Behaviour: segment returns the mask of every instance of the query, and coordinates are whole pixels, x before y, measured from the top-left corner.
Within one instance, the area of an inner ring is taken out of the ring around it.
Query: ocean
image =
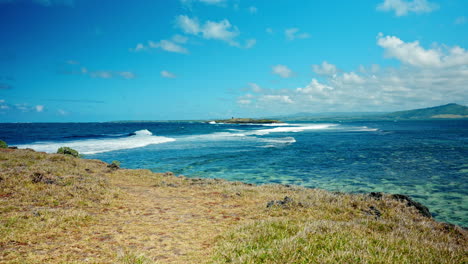
[[[437,220],[468,227],[468,120],[442,120],[438,121],[414,121],[338,122],[293,122],[279,125],[269,124],[262,125],[212,124],[197,122],[137,122],[91,123],[0,123],[0,138],[10,145],[53,153],[62,145],[76,149],[88,159],[98,159],[108,162],[119,160],[123,168],[143,168],[158,172],[173,171],[177,176],[219,178],[257,184],[291,184],[334,191],[358,193],[375,192],[397,193],[409,195],[429,208]]]

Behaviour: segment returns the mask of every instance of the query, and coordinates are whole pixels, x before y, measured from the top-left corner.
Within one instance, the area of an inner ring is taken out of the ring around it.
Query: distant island
[[[449,104],[426,108],[417,109],[387,113],[368,113],[364,112],[354,113],[301,113],[290,115],[274,117],[282,121],[355,121],[402,120],[400,121],[409,120],[432,120],[455,119],[468,119],[468,107],[466,106],[453,103]]]
[[[277,120],[269,119],[262,119],[242,118],[230,118],[232,119],[216,120],[207,122],[210,123],[218,123],[237,124],[251,124],[249,123],[258,124],[267,124],[280,123],[284,123],[282,122]]]

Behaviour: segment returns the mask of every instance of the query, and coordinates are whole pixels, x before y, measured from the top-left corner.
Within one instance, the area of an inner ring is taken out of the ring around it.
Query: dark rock
[[[178,185],[171,183],[167,184],[168,187],[178,187]]]
[[[18,149],[18,147],[14,146],[9,146],[8,149]]]
[[[368,215],[375,216],[375,219],[379,219],[380,218],[382,214],[380,210],[379,210],[375,207],[370,205],[369,210],[364,210],[364,212]]]
[[[380,192],[372,192],[367,195],[370,197],[378,200],[382,200],[381,199],[383,196],[384,195]]]
[[[42,181],[44,177],[42,173],[36,172],[35,173],[34,172],[32,176],[31,176],[33,184],[34,183],[38,183]]]
[[[395,194],[391,195],[391,199],[392,198],[399,201],[406,202],[406,205],[411,207],[415,207],[421,215],[426,216],[424,217],[432,218],[432,216],[428,208],[420,203],[413,200],[408,196],[406,195],[398,194]]]
[[[167,172],[163,173],[163,176],[166,177],[170,177],[175,176],[174,173],[170,172]]]
[[[56,182],[56,180],[49,178],[44,176],[44,174],[37,172],[36,172],[31,176],[33,184],[34,183],[40,183],[51,184],[55,184]]]
[[[117,170],[121,168],[117,165],[118,164],[113,163],[109,164],[106,166],[112,170]]]
[[[287,196],[282,200],[273,200],[268,202],[267,204],[267,208],[269,208],[275,206],[279,206],[284,207],[282,208],[289,206],[292,202],[293,204],[293,199]]]

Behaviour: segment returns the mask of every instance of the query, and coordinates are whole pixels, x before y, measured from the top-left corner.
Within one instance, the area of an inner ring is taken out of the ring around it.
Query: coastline
[[[255,185],[216,179],[194,179],[167,173],[155,173],[145,170],[116,169],[101,161],[75,158],[66,155],[41,153],[30,150],[1,150],[0,155],[2,225],[0,246],[3,250],[0,260],[6,263],[35,262],[59,263],[65,261],[112,263],[162,263],[242,263],[247,260],[257,264],[262,257],[265,263],[285,263],[309,257],[318,262],[330,263],[342,260],[350,261],[357,257],[362,260],[380,260],[384,262],[437,260],[442,263],[463,263],[467,246],[467,231],[460,227],[436,221],[423,215],[413,206],[408,206],[408,201],[396,199],[386,194],[369,195],[337,193],[295,186],[275,185]],[[364,246],[376,251],[370,256],[359,247]],[[263,252],[270,252],[268,256],[262,256]],[[319,252],[330,252],[326,256]]]

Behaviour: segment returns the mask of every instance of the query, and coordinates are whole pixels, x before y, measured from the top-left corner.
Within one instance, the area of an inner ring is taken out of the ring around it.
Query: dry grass
[[[55,154],[46,154],[23,150],[11,151],[0,151],[0,263],[236,263],[467,263],[467,232],[461,228],[449,226],[421,216],[416,210],[385,195],[380,201],[363,195],[334,194],[326,191],[276,185],[252,186],[240,183],[209,179],[190,179],[142,170],[110,170],[104,162],[76,158]],[[292,202],[266,208],[267,201],[280,200],[286,196],[293,198]]]

